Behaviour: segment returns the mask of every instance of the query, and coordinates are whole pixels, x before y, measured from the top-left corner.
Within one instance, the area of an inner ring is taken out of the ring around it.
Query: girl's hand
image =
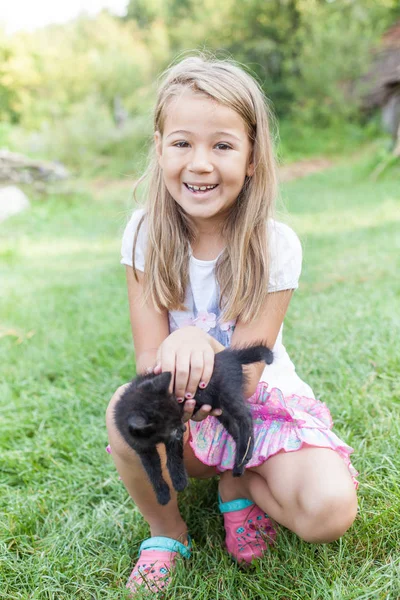
[[[154,369],[155,373],[170,371],[172,375],[170,387],[170,393],[174,392],[179,403],[185,401],[183,422],[191,419],[195,405],[193,398],[198,387],[205,388],[208,384],[213,371],[215,350],[212,337],[195,326],[189,326],[177,330],[168,336],[160,346],[158,350],[156,367]],[[193,420],[200,421],[209,415],[218,416],[222,412],[218,409],[211,411],[211,406],[205,404],[197,412]]]

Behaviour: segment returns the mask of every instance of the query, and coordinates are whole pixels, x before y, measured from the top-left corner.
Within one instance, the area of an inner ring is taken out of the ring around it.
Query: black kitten
[[[163,442],[166,448],[167,466],[175,490],[182,491],[187,485],[187,475],[183,460],[183,438],[186,426],[182,423],[183,405],[178,403],[174,394],[170,394],[168,390],[171,378],[171,372],[164,372],[158,375],[140,375],[132,381],[115,406],[114,418],[117,428],[124,439],[135,451],[139,456],[153,486],[159,503],[165,505],[170,501],[170,490],[162,475],[161,464],[156,445]],[[243,389],[245,381],[242,365],[263,361],[271,365],[274,355],[266,346],[257,345],[239,349],[230,348],[216,354],[213,373],[207,388],[203,389],[198,388],[195,395],[196,403],[194,413],[204,404],[209,404],[214,409],[220,408],[223,412],[217,417],[236,443],[236,452],[233,476],[241,476],[252,455],[254,443],[253,425],[250,411],[244,400]]]

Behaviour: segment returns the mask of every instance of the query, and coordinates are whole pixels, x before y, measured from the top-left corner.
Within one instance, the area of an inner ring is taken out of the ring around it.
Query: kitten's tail
[[[266,346],[262,344],[258,344],[250,346],[241,348],[230,348],[229,351],[235,355],[242,364],[249,364],[259,362],[264,362],[267,364],[271,364],[273,361],[273,352]]]

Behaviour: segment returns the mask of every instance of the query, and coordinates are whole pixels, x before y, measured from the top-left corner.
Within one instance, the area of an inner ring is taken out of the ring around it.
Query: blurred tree
[[[165,0],[163,7],[163,22],[165,23],[170,47],[170,54],[164,57],[164,66],[170,62],[172,56],[180,55],[191,48],[204,48],[217,52],[220,56],[229,55],[250,67],[265,84],[267,94],[276,101],[280,113],[284,112],[292,97],[285,77],[287,57],[295,55],[297,50],[297,42],[294,37],[300,20],[300,11],[298,7],[298,0],[244,0],[239,4],[233,0],[226,0],[217,4],[212,0]],[[131,0],[136,7],[141,0]]]
[[[127,13],[121,20],[134,22],[140,30],[142,38],[151,57],[151,64],[148,74],[150,78],[155,78],[168,62],[169,58],[171,54],[166,19],[168,4],[163,0],[130,0],[127,6]]]
[[[398,0],[383,0],[379,3],[374,0],[244,0],[240,3],[228,0],[215,4],[213,0],[165,0],[163,16],[172,56],[181,55],[190,48],[207,48],[223,56],[227,54],[251,68],[259,77],[267,94],[272,100],[279,116],[293,114],[293,107],[297,115],[303,113],[307,120],[314,110],[322,122],[355,113],[357,109],[356,81],[368,66],[370,47],[393,17]],[[164,67],[172,58],[165,55]]]
[[[126,15],[122,18],[125,20],[131,20],[135,21],[140,29],[148,29],[154,22],[154,21],[159,19],[163,16],[165,3],[161,0],[130,0],[128,4]]]
[[[5,99],[2,105],[10,117],[28,127],[36,127],[44,118],[57,119],[69,114],[75,106],[90,96],[97,96],[112,113],[116,96],[120,97],[126,107],[135,110],[135,97],[144,85],[148,85],[151,77],[151,55],[143,41],[139,29],[133,21],[123,23],[104,12],[94,19],[82,17],[65,25],[53,25],[31,33],[16,33],[7,44],[0,37],[0,51],[6,59],[0,66],[0,84],[1,96]]]
[[[14,57],[15,51],[11,46],[9,41],[2,30],[0,30],[0,120],[5,121],[18,122],[18,116],[17,106],[18,100],[18,93],[14,86],[10,85],[10,63]]]
[[[267,2],[260,0],[246,1],[241,7],[235,2],[231,12],[231,26],[232,36],[229,48],[233,55],[246,64],[250,65],[263,83],[266,93],[273,100],[277,113],[281,115],[286,113],[293,98],[288,82],[288,58],[294,58],[298,52],[298,42],[296,35],[301,18],[298,0],[271,0]]]
[[[312,0],[298,0],[301,8],[300,19],[294,38],[297,50],[287,61],[288,87],[292,96],[296,101],[291,108],[292,116],[299,116],[303,120],[317,122],[323,125],[343,119],[357,118],[361,97],[361,76],[368,70],[372,57],[371,51],[388,23],[392,0],[384,0],[379,4],[372,0],[335,0],[331,2]]]
[[[112,146],[116,97],[127,112],[127,122],[133,117],[136,123],[126,126],[131,131],[139,132],[142,126],[141,114],[148,124],[158,75],[168,64],[186,55],[193,49],[214,51],[218,57],[232,57],[255,72],[273,103],[278,115],[324,126],[337,120],[359,118],[357,81],[368,65],[374,44],[381,34],[400,14],[399,0],[253,0],[221,0],[217,3],[213,0],[129,0],[125,18],[114,17],[105,11],[95,18],[81,17],[65,25],[52,25],[31,33],[17,33],[9,37],[0,30],[0,116],[3,121],[18,124],[27,129],[45,131],[47,138],[62,119],[69,127],[59,129],[67,147],[69,132],[74,132],[75,143],[80,144],[88,137],[85,121],[92,123],[89,154],[99,138],[103,153]],[[100,120],[94,129],[93,121]],[[105,126],[102,137],[101,122]]]

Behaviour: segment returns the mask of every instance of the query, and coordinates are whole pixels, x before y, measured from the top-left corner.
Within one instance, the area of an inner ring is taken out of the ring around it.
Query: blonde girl
[[[348,457],[353,450],[335,435],[328,407],[315,399],[312,389],[299,378],[282,342],[283,321],[294,290],[298,287],[302,256],[299,240],[289,227],[272,219],[276,190],[276,176],[268,106],[259,85],[248,73],[230,61],[197,56],[186,58],[166,71],[159,91],[154,120],[154,140],[152,156],[147,173],[148,187],[145,207],[134,212],[126,228],[122,244],[122,262],[126,268],[131,323],[138,373],[172,371],[172,388],[178,402],[184,402],[184,419],[187,424],[184,455],[186,468],[190,477],[205,478],[219,475],[219,508],[224,518],[227,550],[235,560],[248,562],[263,555],[276,536],[274,522],[283,525],[308,542],[329,542],[340,538],[353,522],[357,511],[355,472]],[[124,485],[150,527],[150,537],[141,544],[138,560],[126,585],[134,596],[144,586],[156,592],[168,584],[177,556],[190,557],[191,539],[179,511],[175,492],[166,507],[159,505],[138,457],[118,434],[113,417],[113,407],[125,386],[115,392],[106,415],[112,456]],[[245,395],[253,416],[256,448],[243,477],[233,479],[234,443],[207,405],[192,418],[196,388],[208,386],[216,353],[228,346],[241,346],[263,340],[274,350],[274,363],[268,367],[258,364],[245,367],[247,378]],[[159,448],[160,457],[164,460],[164,448]]]

